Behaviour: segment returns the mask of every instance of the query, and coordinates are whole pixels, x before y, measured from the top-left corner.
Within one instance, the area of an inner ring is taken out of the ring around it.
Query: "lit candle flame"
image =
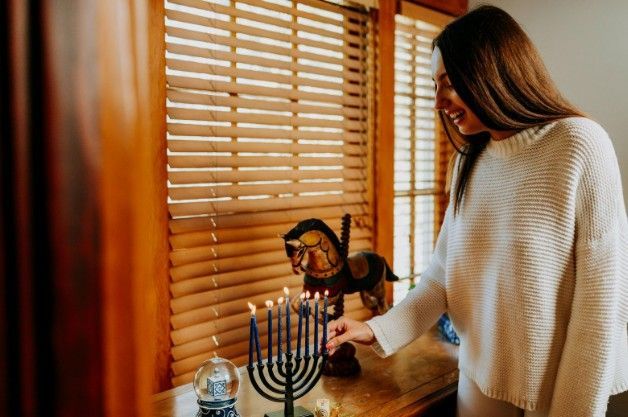
[[[283,304],[284,299],[283,297],[279,297],[277,301],[278,304],[281,305]]]
[[[309,291],[306,291],[306,296],[305,294],[306,299],[310,300],[308,299],[310,299],[310,295],[311,295]]]
[[[304,300],[306,295],[304,294],[306,293],[301,293],[300,296],[301,301],[302,301]]]
[[[325,290],[324,295],[326,298],[329,294],[329,291],[327,290]]]
[[[268,309],[272,309],[273,305],[273,301],[269,300],[268,299],[265,303],[265,304]]]
[[[317,302],[318,301],[320,297],[319,292],[316,292],[314,296],[314,298]]]
[[[254,316],[256,311],[256,306],[253,304],[249,302],[248,303],[248,307],[249,307],[251,311],[251,315]]]
[[[285,293],[286,298],[288,298],[289,294],[289,289],[286,287],[283,288],[284,295]]]

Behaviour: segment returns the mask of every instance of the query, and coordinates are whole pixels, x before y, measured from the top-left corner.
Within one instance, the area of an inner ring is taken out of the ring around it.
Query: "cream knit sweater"
[[[382,356],[390,355],[419,336],[434,324],[443,312],[448,311],[460,339],[459,368],[489,397],[507,401],[523,409],[547,411],[551,417],[603,417],[609,395],[628,390],[628,227],[617,160],[609,136],[597,123],[584,118],[569,118],[522,131],[504,140],[490,142],[477,161],[468,183],[459,213],[454,217],[452,203],[448,209],[432,258],[417,287],[398,305],[385,314],[367,321],[376,336],[375,350]]]

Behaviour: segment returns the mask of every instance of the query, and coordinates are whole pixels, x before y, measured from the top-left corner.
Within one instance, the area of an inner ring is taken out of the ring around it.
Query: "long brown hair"
[[[493,6],[483,5],[449,23],[433,41],[433,48],[438,47],[441,53],[445,69],[455,91],[485,126],[492,130],[518,130],[540,125],[559,119],[572,116],[584,116],[584,114],[562,97],[549,75],[537,50],[519,24],[506,11]],[[461,155],[457,177],[454,204],[455,214],[459,209],[474,165],[490,139],[490,134],[486,132],[470,135],[461,135],[441,109],[439,115],[450,141]],[[456,145],[461,141],[463,146]],[[458,141],[451,136],[457,136]]]

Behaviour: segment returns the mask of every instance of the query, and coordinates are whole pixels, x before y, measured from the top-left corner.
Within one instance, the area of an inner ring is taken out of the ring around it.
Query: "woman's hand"
[[[344,342],[353,341],[361,344],[370,345],[375,342],[375,337],[371,328],[365,323],[343,316],[328,323],[328,334],[329,338],[326,346],[330,355]]]

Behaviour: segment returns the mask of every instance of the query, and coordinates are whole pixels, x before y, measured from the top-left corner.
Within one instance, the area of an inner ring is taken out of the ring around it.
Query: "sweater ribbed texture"
[[[609,395],[628,390],[628,227],[617,160],[609,137],[597,123],[585,118],[567,118],[538,127],[529,128],[501,141],[491,141],[478,159],[468,183],[459,213],[454,215],[451,201],[431,260],[419,283],[397,307],[367,322],[376,336],[375,350],[382,356],[390,355],[419,336],[434,324],[443,312],[448,311],[460,339],[459,368],[489,397],[509,402],[523,409],[547,411],[551,417],[603,417]]]

